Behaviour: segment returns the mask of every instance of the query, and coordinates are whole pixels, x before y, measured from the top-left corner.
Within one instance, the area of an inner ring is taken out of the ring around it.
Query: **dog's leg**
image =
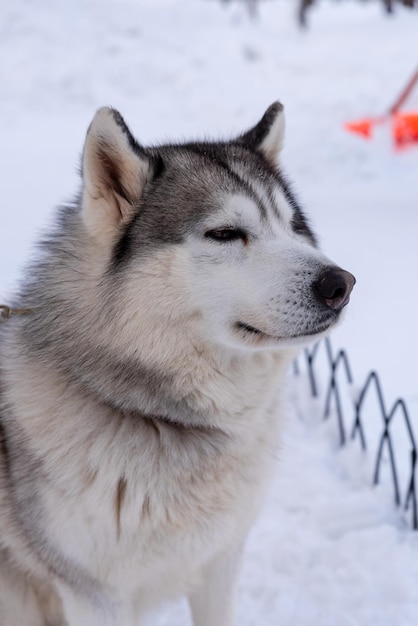
[[[33,583],[34,592],[37,598],[40,609],[45,621],[43,626],[67,626],[67,624],[64,617],[61,599],[56,591],[49,584],[41,583]]]
[[[11,569],[10,564],[6,569],[0,566],[0,622],[1,626],[45,626],[45,620],[40,610],[36,595],[31,585],[22,577]]]
[[[106,611],[106,607],[100,605],[92,602],[84,596],[76,594],[71,590],[66,587],[60,586],[60,593],[63,604],[65,617],[69,626],[118,626],[115,613],[110,607]]]
[[[205,568],[200,584],[189,596],[189,602],[193,618],[193,626],[233,626],[235,621],[235,597],[242,552],[241,548],[220,557]]]
[[[97,598],[94,603],[85,597],[75,594],[67,588],[60,587],[60,591],[64,607],[64,611],[68,626],[139,626],[139,619],[133,603],[129,602],[116,605],[105,601],[101,602]]]

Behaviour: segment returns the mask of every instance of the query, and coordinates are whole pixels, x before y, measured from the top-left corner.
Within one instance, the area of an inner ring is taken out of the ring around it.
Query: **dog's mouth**
[[[292,334],[279,336],[270,334],[244,322],[237,322],[235,325],[236,330],[246,339],[250,338],[259,342],[267,343],[276,342],[274,343],[296,340],[308,340],[327,331],[337,320],[339,316],[335,314],[326,318],[314,326],[303,329],[299,332]]]
[[[254,327],[242,322],[237,322],[236,324],[236,328],[245,331],[245,332],[257,335],[263,335],[268,336],[273,338],[272,336]]]

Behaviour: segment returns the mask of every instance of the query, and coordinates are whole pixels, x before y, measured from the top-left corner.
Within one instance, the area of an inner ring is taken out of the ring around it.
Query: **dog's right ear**
[[[84,148],[82,164],[83,190],[82,211],[84,222],[91,235],[98,239],[109,241],[122,224],[129,222],[138,207],[145,185],[150,177],[152,168],[151,159],[133,137],[119,112],[111,108],[105,107],[98,110],[88,130]]]

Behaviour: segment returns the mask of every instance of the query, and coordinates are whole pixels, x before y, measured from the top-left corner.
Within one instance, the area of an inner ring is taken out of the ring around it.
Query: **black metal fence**
[[[365,425],[371,412],[378,415],[381,420],[381,431],[378,438],[374,463],[373,482],[376,486],[381,478],[383,464],[388,464],[396,506],[403,506],[406,511],[411,511],[413,529],[418,530],[418,518],[415,474],[417,458],[416,442],[407,406],[404,400],[399,398],[388,408],[385,401],[381,381],[376,371],[370,371],[362,387],[355,386],[347,351],[341,349],[335,353],[328,338],[304,350],[302,358],[304,362],[312,396],[323,403],[323,419],[336,418],[340,445],[344,446],[350,437],[353,440],[358,439],[363,450],[368,448]],[[394,432],[395,422],[397,432],[402,428],[405,446],[397,447]],[[300,375],[301,365],[300,359],[294,362],[295,375]],[[402,481],[398,468],[401,460],[404,471]],[[324,374],[323,360],[325,365],[327,380],[324,387],[322,380]]]

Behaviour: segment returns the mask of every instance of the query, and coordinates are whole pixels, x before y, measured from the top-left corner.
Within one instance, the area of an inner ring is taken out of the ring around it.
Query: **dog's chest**
[[[170,433],[164,426],[161,432],[148,436],[146,447],[131,445],[124,459],[118,454],[103,455],[103,464],[86,479],[79,475],[80,490],[62,499],[48,502],[50,529],[65,556],[100,582],[132,591],[174,574],[180,587],[186,586],[180,581],[183,573],[186,581],[209,558],[245,534],[257,511],[269,459],[267,434],[255,433],[251,445],[241,446],[227,439],[200,432]],[[88,462],[85,458],[84,472]]]

